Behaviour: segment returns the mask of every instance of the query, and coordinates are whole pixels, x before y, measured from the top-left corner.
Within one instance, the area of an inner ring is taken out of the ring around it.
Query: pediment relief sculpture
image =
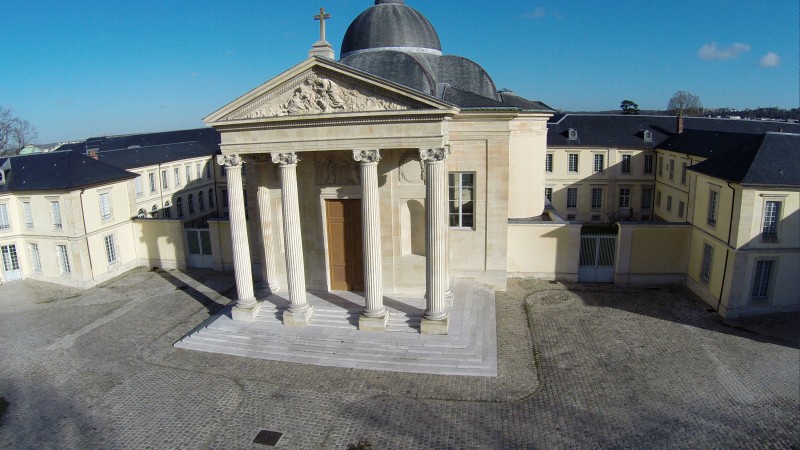
[[[309,115],[354,112],[397,111],[409,109],[405,105],[371,94],[363,93],[357,89],[349,88],[341,85],[335,81],[312,73],[295,88],[270,100],[265,104],[239,117],[246,119],[280,117],[296,115]]]

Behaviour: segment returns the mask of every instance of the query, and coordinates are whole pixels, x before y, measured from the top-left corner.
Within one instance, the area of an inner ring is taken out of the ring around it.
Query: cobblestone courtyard
[[[14,448],[271,448],[251,443],[262,428],[284,433],[278,448],[342,448],[366,438],[377,448],[521,448],[603,447],[624,448],[800,448],[800,340],[797,314],[726,323],[678,289],[620,289],[603,285],[573,285],[512,279],[507,292],[497,294],[498,378],[425,375],[332,368],[242,358],[175,349],[172,344],[229,302],[235,290],[232,275],[209,272],[150,272],[139,269],[86,292],[28,281],[0,285],[0,393],[10,404],[0,422],[0,446]]]

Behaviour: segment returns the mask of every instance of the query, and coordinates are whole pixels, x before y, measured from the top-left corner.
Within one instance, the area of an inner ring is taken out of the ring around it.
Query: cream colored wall
[[[138,220],[132,222],[131,229],[138,265],[146,267],[157,267],[165,269],[185,269],[187,252],[183,227],[180,221],[152,219]]]
[[[619,227],[615,274],[615,281],[617,285],[684,284],[688,262],[691,227],[686,224],[642,223],[632,223],[620,222]]]
[[[145,166],[132,169],[130,171],[140,176],[142,181],[142,195],[135,195],[135,181],[130,181],[130,188],[134,195],[134,203],[131,209],[131,216],[135,217],[140,209],[144,209],[148,218],[152,218],[152,208],[156,206],[158,213],[157,218],[165,218],[163,210],[169,200],[173,220],[178,218],[176,203],[178,196],[182,198],[184,215],[180,220],[189,221],[206,216],[217,215],[217,205],[220,199],[216,188],[215,181],[220,173],[217,165],[213,157],[207,157],[189,158],[159,165]],[[214,189],[216,196],[213,208],[208,208],[208,189]],[[195,201],[195,213],[189,213],[187,201],[189,194],[193,194]],[[200,210],[197,198],[200,191],[204,192],[205,202],[205,210]],[[148,173],[155,173],[155,191],[150,190]],[[162,170],[167,170],[168,187],[163,189],[161,175]],[[176,186],[174,172],[177,167],[181,184]],[[201,173],[202,177],[198,178],[196,172],[196,164],[201,164]],[[186,182],[186,174],[187,166],[190,171],[191,181]],[[211,168],[209,177],[207,174],[207,167]]]
[[[742,190],[741,199],[741,206],[739,212],[739,225],[734,234],[733,244],[738,248],[744,247],[774,250],[783,249],[791,249],[800,252],[800,191],[796,190],[792,191],[783,189],[759,189],[750,188]],[[777,201],[781,202],[780,218],[777,241],[764,241],[761,237],[763,223],[764,207],[767,201]]]
[[[530,175],[544,173],[547,130],[547,120],[551,115],[542,115],[523,114],[509,122],[510,129],[509,146],[509,169],[508,192],[509,218],[526,218],[540,216],[544,210],[544,197],[540,195],[531,195],[531,192],[544,192],[544,177],[534,177]]]
[[[553,189],[552,204],[563,218],[573,214],[576,221],[591,222],[593,214],[601,217],[598,223],[613,222],[621,218],[619,207],[619,188],[627,188],[631,190],[630,204],[633,220],[641,220],[643,216],[652,216],[652,209],[642,210],[642,187],[654,187],[654,174],[644,172],[644,154],[654,155],[653,150],[642,148],[576,147],[551,147],[546,152],[553,155],[553,172],[545,172],[545,186]],[[592,188],[603,188],[603,207],[598,209],[591,208]],[[578,188],[577,207],[567,208],[567,188]],[[597,153],[604,156],[604,171],[594,172],[594,157]],[[622,155],[631,155],[631,172],[623,174],[621,166]],[[569,172],[569,154],[578,154],[578,172]]]
[[[577,281],[580,244],[580,224],[552,223],[544,223],[534,224],[513,224],[508,226],[508,268],[509,276],[530,277],[554,280]]]
[[[661,201],[654,204],[656,216],[661,220],[669,222],[684,222],[689,220],[691,212],[692,202],[688,199],[694,188],[694,172],[689,171],[688,167],[703,161],[705,158],[694,157],[681,153],[658,149],[656,159],[656,199],[661,194]],[[669,176],[670,161],[674,161],[675,168],[672,179]],[[683,164],[687,165],[686,181],[682,181]],[[684,212],[682,216],[678,213],[680,201],[684,203]],[[659,157],[663,163],[663,169],[659,173],[658,166]],[[673,197],[671,210],[668,209],[669,197]]]

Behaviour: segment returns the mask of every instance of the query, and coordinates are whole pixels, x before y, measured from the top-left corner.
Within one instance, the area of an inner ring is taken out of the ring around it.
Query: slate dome
[[[407,52],[441,55],[441,45],[437,32],[427,18],[416,10],[406,5],[403,0],[376,0],[374,5],[370,7],[358,16],[350,25],[345,34],[342,44],[340,54],[342,58],[355,54],[373,51],[392,50]]]

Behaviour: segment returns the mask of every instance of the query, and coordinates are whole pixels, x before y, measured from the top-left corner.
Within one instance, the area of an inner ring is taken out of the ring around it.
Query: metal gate
[[[580,257],[578,277],[578,281],[583,282],[614,282],[616,243],[617,237],[614,235],[582,235],[581,240]]]
[[[210,234],[208,229],[185,229],[188,247],[188,257],[187,266],[190,268],[202,268],[209,269],[213,268],[213,257],[211,245]]]
[[[6,281],[21,280],[21,273],[18,256],[15,244],[8,245],[0,246],[0,252],[2,255],[2,263]]]

